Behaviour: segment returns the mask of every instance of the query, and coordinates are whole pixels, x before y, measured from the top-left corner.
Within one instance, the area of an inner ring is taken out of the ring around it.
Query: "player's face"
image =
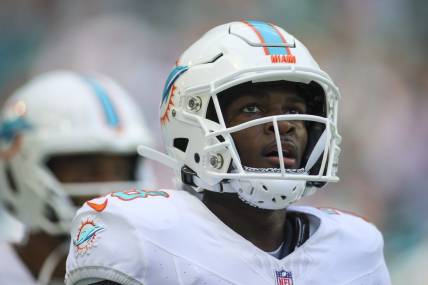
[[[47,164],[50,169],[59,181],[63,183],[80,183],[103,182],[110,182],[131,181],[135,180],[135,174],[138,156],[134,155],[102,154],[74,154],[72,155],[66,155],[56,156],[50,159]],[[80,206],[85,201],[93,197],[89,195],[88,196],[74,197],[73,200],[75,204]]]
[[[235,95],[231,102],[224,106],[223,113],[227,127],[234,126],[245,122],[263,117],[284,114],[303,114],[307,112],[307,107],[304,100],[293,87],[289,85],[269,84],[264,84],[262,89],[260,86],[249,89],[245,89]],[[275,137],[274,127],[272,123],[268,123],[246,129],[232,134],[233,138],[241,159],[243,166],[261,168],[279,168],[279,159]],[[306,127],[304,121],[278,121],[278,127],[282,145],[285,168],[291,169],[300,167],[302,159],[308,140],[308,136]]]
[[[100,154],[81,154],[79,155],[69,155],[57,156],[51,159],[48,163],[49,167],[60,182],[67,183],[107,182],[120,181],[127,181],[134,180],[136,159],[135,155]]]

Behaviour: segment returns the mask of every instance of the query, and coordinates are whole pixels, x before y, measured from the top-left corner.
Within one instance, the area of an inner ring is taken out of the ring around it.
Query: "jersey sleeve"
[[[386,266],[383,251],[384,243],[382,233],[372,224],[368,222],[363,218],[340,210],[328,208],[323,208],[318,211],[313,211],[322,221],[322,225],[319,230],[317,235],[317,244],[322,246],[323,250],[313,257],[318,260],[323,260],[317,275],[329,273],[335,284],[339,284],[354,285],[359,284],[386,285],[391,284],[388,270]]]
[[[390,285],[391,283],[389,272],[385,263],[386,262],[382,262],[380,265],[371,272],[352,281],[348,283],[345,284],[348,285],[357,285],[361,284],[374,285]]]
[[[368,223],[367,227],[371,227],[375,238],[372,239],[376,240],[372,243],[378,244],[377,245],[374,250],[372,255],[374,260],[374,265],[372,270],[368,270],[368,273],[354,280],[346,285],[369,284],[375,285],[379,284],[386,285],[391,285],[390,275],[385,261],[384,254],[384,242],[383,237],[380,231],[373,225]]]
[[[341,212],[337,217],[341,220],[340,224],[343,232],[346,237],[347,242],[343,244],[343,251],[348,253],[349,257],[353,259],[352,261],[345,257],[340,261],[344,264],[348,261],[349,266],[345,271],[354,269],[354,278],[345,284],[349,285],[366,284],[378,285],[377,284],[387,285],[391,284],[389,274],[384,257],[384,242],[382,233],[378,230],[376,226],[362,218],[351,213],[345,212]]]
[[[66,264],[66,285],[75,285],[92,284],[104,280],[110,280],[117,283],[125,285],[143,285],[142,281],[144,272],[144,257],[140,242],[133,226],[129,218],[122,214],[122,208],[110,198],[99,198],[86,203],[77,213],[72,223],[71,232],[71,242]]]

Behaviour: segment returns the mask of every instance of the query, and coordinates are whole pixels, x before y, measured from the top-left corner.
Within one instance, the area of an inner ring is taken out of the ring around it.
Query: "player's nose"
[[[283,135],[288,134],[294,131],[295,127],[292,121],[286,120],[280,120],[282,121],[271,122],[266,124],[265,127],[266,131],[269,133],[275,133],[275,123],[278,129],[279,135]]]

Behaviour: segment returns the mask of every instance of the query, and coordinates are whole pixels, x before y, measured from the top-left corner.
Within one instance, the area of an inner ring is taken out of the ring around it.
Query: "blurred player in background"
[[[69,71],[55,71],[35,77],[12,95],[5,104],[2,110],[0,128],[0,201],[7,213],[22,222],[25,227],[11,226],[12,222],[0,224],[0,229],[4,236],[15,236],[5,240],[21,242],[14,245],[14,251],[4,243],[0,248],[5,253],[1,255],[0,281],[2,285],[23,284],[53,284],[63,284],[65,258],[68,248],[67,234],[77,207],[81,206],[85,200],[119,189],[125,190],[151,186],[151,171],[137,153],[137,145],[144,143],[153,144],[152,137],[136,104],[123,88],[106,76],[80,74]],[[90,205],[96,210],[102,209],[103,205]]]
[[[166,81],[161,103],[161,123],[167,155],[142,146],[139,153],[168,165],[175,170],[178,183],[203,195],[200,200],[184,191],[163,190],[157,191],[138,190],[117,192],[94,199],[80,209],[73,221],[71,233],[72,242],[67,262],[66,284],[134,284],[138,285],[199,284],[287,285],[298,284],[391,284],[383,255],[383,237],[376,227],[362,219],[338,210],[289,205],[321,188],[328,182],[336,182],[341,139],[337,127],[339,91],[329,76],[320,68],[304,45],[280,27],[260,21],[242,20],[213,28],[184,52]],[[108,205],[101,211],[94,210],[89,204]]]

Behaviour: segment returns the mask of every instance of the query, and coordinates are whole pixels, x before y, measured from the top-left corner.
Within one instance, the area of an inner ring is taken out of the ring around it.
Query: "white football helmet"
[[[254,206],[266,209],[281,209],[319,188],[327,182],[338,182],[336,174],[341,139],[337,129],[337,116],[339,91],[327,74],[321,70],[304,45],[280,27],[260,21],[243,20],[218,26],[209,31],[182,54],[166,82],[161,104],[161,122],[164,141],[168,155],[163,155],[143,146],[139,148],[140,154],[157,160],[173,167],[184,184],[190,185],[197,191],[208,190],[212,191],[237,193],[242,200]],[[317,104],[320,111],[316,114],[280,115],[261,118],[231,127],[226,127],[218,97],[219,93],[232,87],[244,83],[272,82],[282,80],[303,83],[319,93],[312,95],[320,100]],[[231,134],[258,125],[267,123],[274,125],[280,168],[261,169],[246,167],[242,163]],[[312,122],[319,127],[308,131],[311,142],[307,147],[305,158],[300,169],[288,169],[284,167],[281,140],[278,129],[278,121],[300,120]],[[207,118],[207,110],[215,108],[217,120]]]
[[[47,165],[48,159],[60,155],[66,155],[92,153],[99,153],[127,155],[137,154],[137,146],[142,143],[152,145],[152,136],[147,128],[137,105],[119,85],[107,77],[100,75],[83,75],[68,71],[55,71],[36,77],[14,93],[5,104],[1,114],[0,129],[0,201],[19,219],[32,230],[43,230],[50,234],[68,233],[69,226],[77,207],[71,202],[74,196],[101,195],[113,191],[118,191],[137,186],[135,181],[92,183],[61,183]],[[145,168],[140,163],[139,167]]]

